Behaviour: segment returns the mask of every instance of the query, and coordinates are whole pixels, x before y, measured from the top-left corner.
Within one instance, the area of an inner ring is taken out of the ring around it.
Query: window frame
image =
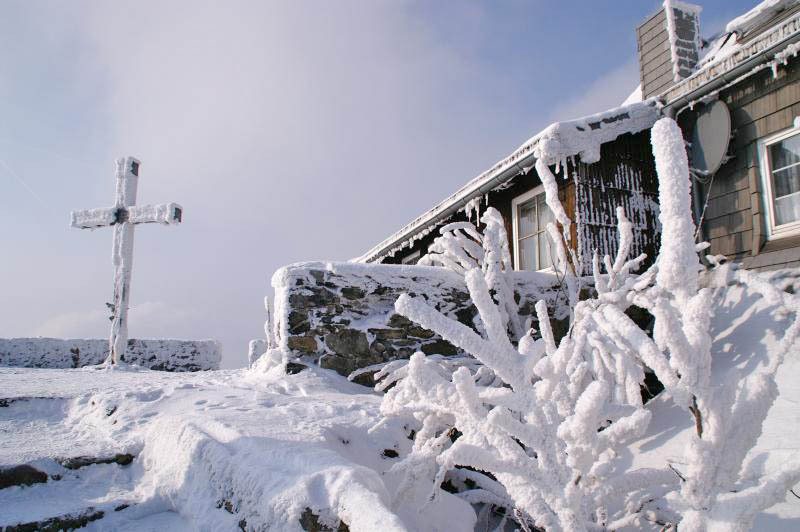
[[[800,135],[800,124],[797,119],[794,126],[773,135],[758,140],[758,150],[762,192],[762,205],[765,215],[767,240],[772,240],[800,234],[800,220],[793,221],[779,226],[775,224],[775,210],[774,205],[775,201],[773,188],[772,163],[770,159],[769,148],[773,145],[792,137]]]
[[[523,204],[536,197],[545,193],[544,186],[540,185],[532,189],[513,198],[511,203],[512,229],[512,235],[514,247],[513,259],[514,263],[514,269],[520,272],[520,260],[519,253],[520,249],[519,240],[519,222],[518,209],[519,205]],[[531,271],[544,272],[555,272],[555,260],[552,256],[552,250],[550,246],[549,236],[546,230],[540,231],[547,240],[548,248],[551,252],[551,265],[542,269]],[[539,244],[537,241],[537,250]]]
[[[400,263],[401,265],[412,266],[417,264],[421,258],[421,250],[417,250],[407,255],[402,258]]]

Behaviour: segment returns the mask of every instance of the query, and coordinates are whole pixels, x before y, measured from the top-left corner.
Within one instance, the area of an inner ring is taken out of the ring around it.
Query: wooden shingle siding
[[[637,34],[640,38],[640,42],[644,41],[649,32],[665,27],[666,21],[666,15],[663,9],[660,9],[659,11],[652,15],[643,23],[637,28]]]
[[[671,62],[671,55],[669,42],[666,32],[661,32],[659,41],[653,41],[652,45],[643,49],[640,53],[640,69],[642,73],[649,74],[656,68],[660,66],[665,62]]]
[[[736,233],[752,230],[752,217],[749,206],[743,210],[721,216],[716,218],[706,219],[705,224],[705,228],[707,237],[713,239]],[[741,249],[736,252],[744,251],[746,249]],[[745,244],[749,251],[749,244]]]
[[[724,199],[718,199],[732,193],[749,189],[749,180],[747,167],[739,163],[743,162],[742,158],[738,156],[724,165],[723,165],[714,177],[711,187],[710,194],[710,199],[708,209],[712,211],[717,208],[714,204],[718,201],[727,201]]]
[[[752,240],[752,231],[747,231],[743,232],[730,234],[719,238],[709,239],[711,246],[708,252],[713,255],[723,255],[734,258],[740,258],[741,254],[749,251]]]
[[[667,55],[658,57],[657,60],[645,66],[646,71],[642,70],[642,74],[646,79],[649,87],[654,87],[662,83],[665,74],[670,74],[670,80],[673,80],[673,72],[671,58],[668,51]]]
[[[670,69],[662,74],[656,79],[652,81],[650,85],[648,90],[653,91],[649,94],[652,96],[657,95],[666,90],[674,84],[674,73],[671,69],[671,64]]]
[[[669,51],[670,47],[666,25],[658,31],[650,33],[646,38],[647,40],[639,43],[639,49],[640,67],[645,64],[652,62],[654,58],[665,51]]]
[[[751,193],[748,187],[740,190],[719,196],[715,201],[710,201],[705,216],[709,221],[718,217],[750,209],[751,205]]]
[[[637,33],[637,49],[640,51],[647,48],[651,43],[659,38],[659,34],[667,31],[667,27],[665,13],[662,11],[659,16],[653,20],[651,27],[646,31],[642,33]]]
[[[637,28],[637,42],[640,70],[640,78],[643,96],[647,98],[664,90],[674,83],[674,78],[670,44],[667,29],[666,13],[663,8]]]
[[[800,261],[800,241],[790,245],[786,250],[776,251],[775,246],[779,241],[766,242],[766,222],[762,201],[762,184],[758,145],[759,140],[792,127],[795,117],[800,116],[800,62],[793,60],[786,66],[781,65],[775,77],[770,69],[765,69],[722,93],[719,97],[730,107],[733,133],[729,151],[734,157],[721,167],[715,176],[708,195],[709,199],[704,218],[704,236],[711,244],[710,254],[720,254],[742,260],[747,268],[768,269]],[[696,116],[689,112],[690,117]]]
[[[590,274],[593,253],[596,249],[601,257],[606,254],[614,256],[618,247],[616,207],[621,206],[634,227],[634,241],[630,259],[644,252],[649,257],[644,265],[649,265],[656,255],[660,240],[657,199],[658,193],[658,183],[651,151],[650,134],[648,130],[634,135],[627,134],[601,146],[601,158],[599,162],[591,164],[580,163],[570,170],[575,186],[575,228],[577,236],[579,260],[583,263],[583,274]]]
[[[788,268],[794,268],[800,266],[800,236],[771,241],[764,247],[762,253],[742,260],[745,267],[758,270],[770,270]]]

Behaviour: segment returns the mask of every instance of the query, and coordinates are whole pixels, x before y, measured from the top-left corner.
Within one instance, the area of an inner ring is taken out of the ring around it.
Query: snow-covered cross
[[[92,229],[110,226],[114,227],[112,250],[112,261],[114,265],[114,290],[113,303],[109,305],[113,313],[110,340],[110,359],[112,364],[117,364],[122,360],[127,344],[128,328],[127,319],[133,253],[134,231],[135,224],[147,223],[180,224],[182,215],[182,207],[176,203],[136,206],[136,199],[140,161],[132,157],[116,160],[116,199],[114,207],[81,210],[71,212],[71,226],[75,228]]]

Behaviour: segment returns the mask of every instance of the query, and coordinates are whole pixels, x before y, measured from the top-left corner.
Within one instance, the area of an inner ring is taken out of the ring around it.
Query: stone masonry
[[[83,367],[102,363],[107,359],[109,351],[109,341],[105,339],[67,339],[38,337],[40,338],[0,338],[0,366],[61,369]],[[140,339],[130,339],[122,361],[156,370],[177,372],[214,370],[219,369],[221,357],[220,344],[212,340]]]
[[[288,350],[295,357],[304,359],[346,375],[358,369],[395,359],[408,358],[417,351],[448,356],[462,354],[460,350],[436,334],[417,325],[394,311],[394,303],[401,293],[422,297],[442,313],[480,332],[483,326],[461,276],[440,267],[342,263],[301,263],[281,268],[273,278],[275,293],[275,335],[278,347]],[[535,319],[534,306],[538,299],[545,299],[551,309],[559,308],[559,292],[554,289],[555,279],[553,275],[531,272],[514,272],[515,294],[519,300],[520,316]]]

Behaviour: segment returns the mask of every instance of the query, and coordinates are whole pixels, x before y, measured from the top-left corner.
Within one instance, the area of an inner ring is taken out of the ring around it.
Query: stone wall
[[[407,358],[418,350],[428,354],[455,355],[464,353],[441,337],[395,313],[393,305],[401,293],[424,298],[439,311],[480,332],[483,327],[461,276],[445,268],[422,266],[316,262],[290,265],[277,271],[272,281],[275,292],[275,316],[274,333],[277,346],[290,352],[294,357],[306,359],[346,376],[357,369],[399,358]],[[554,288],[556,281],[554,275],[532,272],[514,272],[515,292],[519,299],[520,316],[535,319],[534,304],[544,298],[552,312],[558,310],[562,319],[566,307],[559,291]]]
[[[9,339],[0,339],[0,366],[48,368],[60,369],[81,367],[99,364],[105,361],[109,352],[109,341],[104,339],[13,338]],[[220,345],[214,340],[130,339],[123,358],[126,362],[156,370],[184,372],[188,371],[219,370],[221,356]]]

